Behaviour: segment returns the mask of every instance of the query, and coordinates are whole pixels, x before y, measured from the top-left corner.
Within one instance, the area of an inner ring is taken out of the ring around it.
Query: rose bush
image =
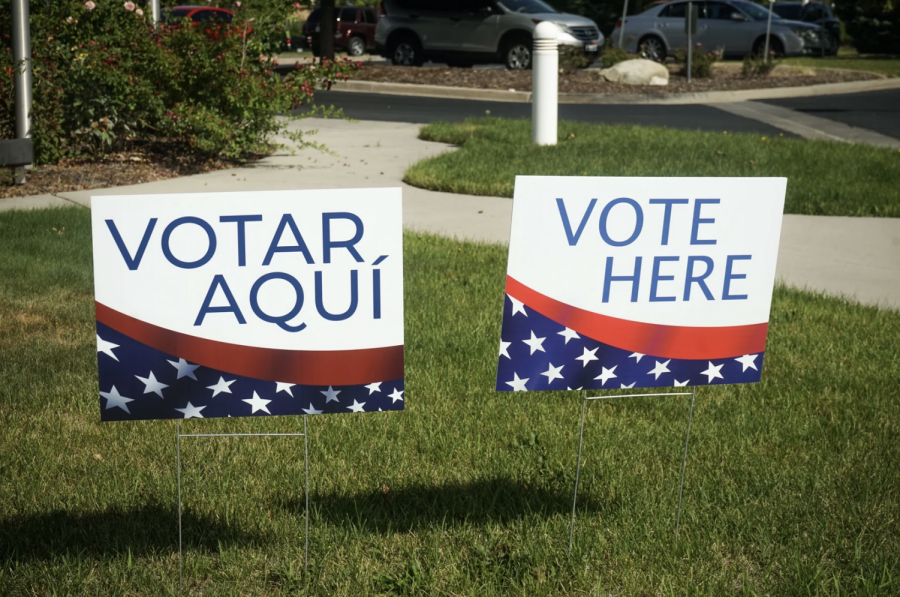
[[[286,130],[291,119],[282,117],[301,104],[311,103],[315,92],[349,76],[359,65],[346,60],[299,67],[282,77],[273,70],[277,63],[267,40],[259,38],[253,26],[242,21],[239,9],[233,24],[180,22],[154,29],[134,3],[120,0],[73,1],[31,2],[32,63],[34,76],[33,136],[37,163],[54,163],[61,159],[117,151],[131,144],[176,143],[203,153],[233,158],[272,149],[272,137],[278,133],[303,144],[301,137]],[[0,138],[14,137],[13,74],[21,65],[13,64],[8,2],[0,4],[0,39],[4,41],[0,55]]]

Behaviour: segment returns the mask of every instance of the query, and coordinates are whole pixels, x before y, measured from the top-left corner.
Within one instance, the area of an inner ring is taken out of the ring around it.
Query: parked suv
[[[562,46],[576,47],[590,56],[598,55],[604,39],[597,26],[592,20],[580,16],[558,12],[541,0],[384,0],[379,7],[379,20],[375,34],[376,52],[391,60],[395,65],[419,66],[427,59],[446,62],[452,66],[468,67],[476,63],[497,62],[503,63],[510,69],[530,69],[532,58],[533,32],[537,24],[543,21],[551,21],[559,27],[560,31],[557,41]]]
[[[758,4],[745,0],[693,2],[698,11],[698,30],[692,40],[708,50],[721,49],[726,57],[740,57],[763,54],[769,11]],[[661,61],[678,50],[686,47],[687,37],[684,27],[687,1],[674,1],[652,7],[638,15],[626,17],[623,46],[630,52],[640,51],[646,58]],[[819,54],[824,49],[829,52],[833,41],[830,35],[817,25],[782,19],[773,13],[771,25],[770,51],[780,56]],[[617,47],[622,24],[620,20],[610,37]]]
[[[359,56],[367,51],[375,48],[375,35],[376,17],[374,9],[349,6],[334,9],[336,20],[334,30],[335,37],[334,46],[336,50],[344,50],[351,56]],[[319,42],[321,14],[319,8],[311,12],[303,28],[303,33],[307,46],[311,48],[314,55],[319,56]]]
[[[833,38],[829,44],[829,54],[836,54],[838,49],[841,35],[841,25],[829,6],[820,2],[810,2],[804,3],[797,1],[777,1],[771,6],[774,13],[785,19],[815,24],[820,26],[827,31]]]

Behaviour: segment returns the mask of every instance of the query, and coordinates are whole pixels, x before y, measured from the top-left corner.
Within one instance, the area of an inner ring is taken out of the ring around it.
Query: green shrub
[[[567,73],[588,67],[591,64],[592,60],[586,56],[582,49],[571,46],[560,45],[559,48],[559,67],[561,71]]]
[[[766,60],[757,56],[749,55],[744,58],[742,66],[742,76],[745,78],[755,78],[766,77],[774,70],[778,63],[773,59]]]
[[[301,135],[286,132],[289,121],[278,116],[312,100],[314,91],[346,77],[358,65],[346,61],[299,67],[283,78],[275,72],[270,46],[275,42],[257,33],[256,23],[245,25],[239,10],[234,24],[192,24],[188,21],[154,29],[134,3],[105,0],[84,3],[69,0],[51,3],[33,2],[31,23],[34,83],[33,134],[37,163],[53,163],[68,157],[82,157],[117,151],[134,144],[176,143],[206,154],[238,159],[249,153],[270,151],[272,135],[281,134],[302,144]],[[11,138],[15,129],[11,77],[16,68],[9,45],[9,3],[0,4],[0,35],[5,41],[0,58],[0,138]]]
[[[691,57],[691,74],[692,78],[709,78],[712,74],[712,67],[714,63],[721,59],[722,55],[721,51],[717,50],[709,51],[704,50],[701,43],[697,43]],[[683,50],[677,50],[675,53],[675,61],[681,65],[681,73],[687,75],[687,53]]]
[[[610,68],[617,64],[626,60],[637,58],[637,56],[628,53],[625,49],[612,47],[611,43],[608,39],[602,57],[604,68]]]
[[[881,53],[900,54],[900,2],[888,0],[848,0],[835,4],[835,11],[842,22],[846,32],[852,39],[853,44],[860,53]]]

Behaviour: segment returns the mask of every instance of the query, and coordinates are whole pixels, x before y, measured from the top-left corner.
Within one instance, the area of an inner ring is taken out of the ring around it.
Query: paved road
[[[772,104],[827,119],[838,121],[851,126],[868,129],[900,140],[900,90],[886,90],[873,92],[798,98],[765,100],[764,103]]]
[[[317,103],[341,107],[347,116],[360,120],[417,123],[440,121],[458,122],[468,118],[488,115],[509,118],[530,118],[532,105],[521,103],[495,102],[332,91],[316,93]],[[781,130],[766,124],[727,113],[708,106],[698,105],[559,105],[560,119],[592,123],[661,126],[679,129],[757,133],[767,135],[777,135]],[[785,132],[785,136],[795,136]]]

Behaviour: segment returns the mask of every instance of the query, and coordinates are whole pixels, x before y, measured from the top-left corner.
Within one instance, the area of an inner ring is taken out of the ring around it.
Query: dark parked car
[[[230,10],[220,8],[205,6],[175,6],[177,7],[163,9],[161,17],[164,23],[172,23],[181,18],[189,18],[196,23],[201,23],[215,20],[224,23],[231,23],[234,15]]]
[[[370,8],[348,6],[335,9],[334,13],[336,18],[334,44],[335,50],[344,50],[351,56],[358,56],[375,47],[375,30],[377,21],[375,11]],[[307,46],[311,48],[314,55],[319,55],[319,40],[321,20],[320,10],[316,9],[311,12],[303,28],[303,33]]]
[[[810,2],[806,3],[790,1],[774,2],[772,11],[783,19],[806,22],[818,25],[827,31],[832,38],[831,48],[825,53],[833,55],[837,53],[841,35],[841,27],[840,23],[829,6],[820,2]]]

